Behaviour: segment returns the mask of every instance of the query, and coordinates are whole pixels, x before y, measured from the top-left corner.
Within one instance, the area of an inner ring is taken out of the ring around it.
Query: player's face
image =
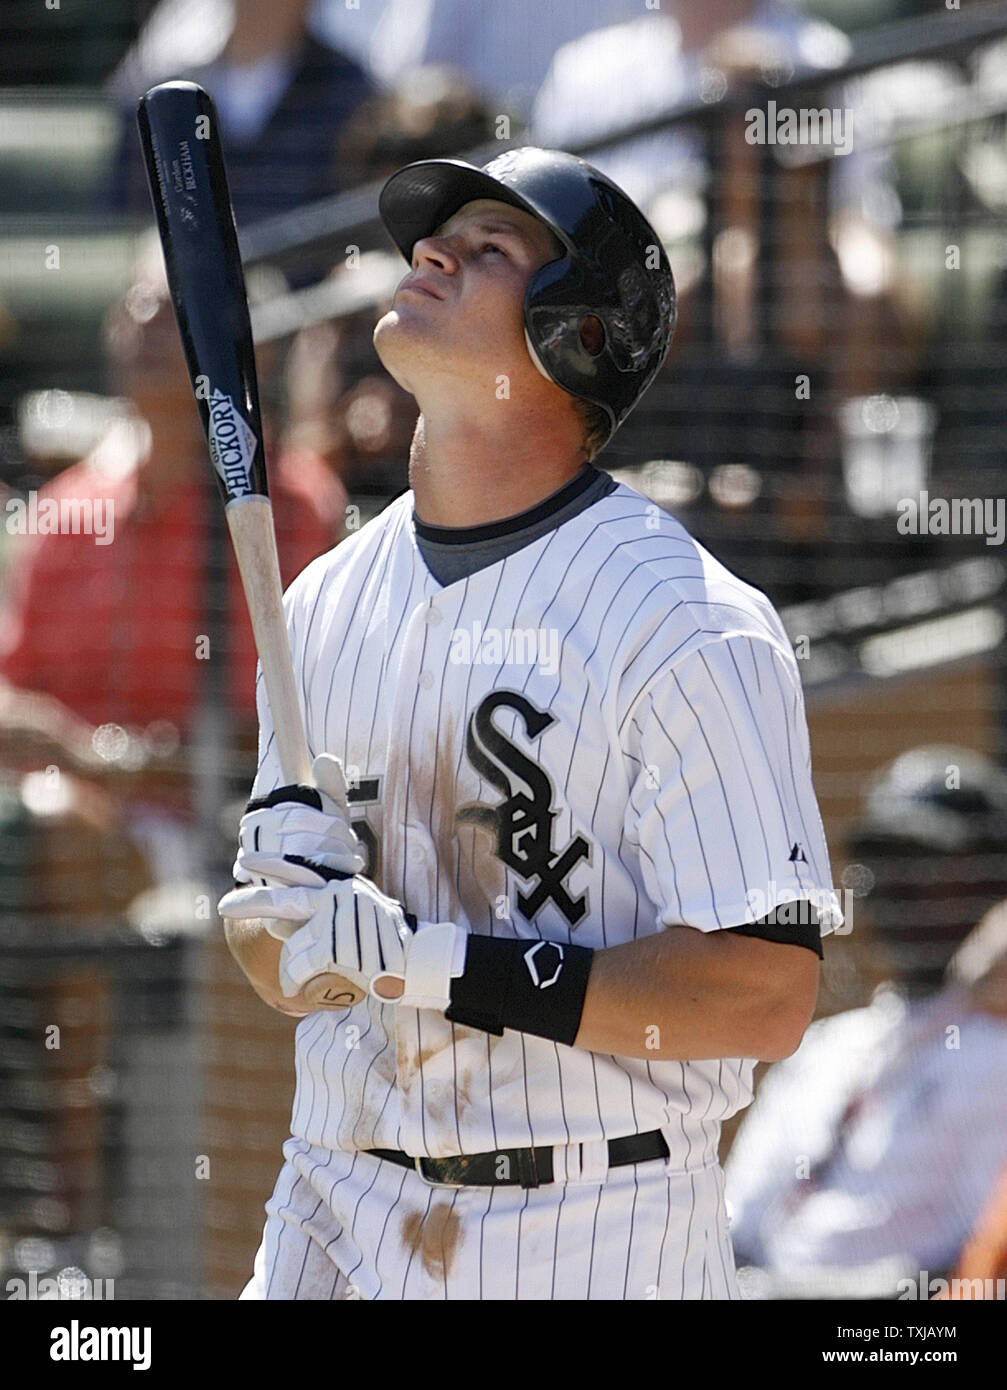
[[[373,339],[386,369],[407,389],[422,396],[424,382],[454,381],[494,400],[501,375],[509,379],[512,394],[529,372],[541,381],[527,350],[524,335],[523,298],[529,279],[540,266],[560,254],[560,247],[544,224],[523,211],[494,200],[481,200],[464,205],[433,235],[415,243],[412,269],[397,289],[391,310],[379,321]]]

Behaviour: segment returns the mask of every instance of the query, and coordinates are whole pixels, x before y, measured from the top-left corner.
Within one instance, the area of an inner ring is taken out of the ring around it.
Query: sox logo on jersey
[[[810,774],[810,753],[797,665],[777,615],[766,598],[729,573],[668,516],[655,527],[651,503],[621,483],[505,558],[442,587],[432,575],[417,543],[410,492],[302,574],[287,595],[288,624],[311,750],[332,752],[360,773],[351,789],[356,829],[372,853],[371,876],[420,920],[529,941],[526,965],[542,989],[557,978],[568,941],[601,949],[683,924],[708,932],[752,921],[749,893],[827,897],[830,867]],[[499,1037],[370,998],[344,1013],[312,1013],[298,1025],[292,1128],[249,1297],[734,1297],[736,1291],[718,1159],[720,1124],[751,1099],[752,1059],[674,1061],[601,1055],[507,1030]],[[557,1182],[540,1187],[440,1190],[364,1151],[376,1148],[443,1157],[552,1145]],[[560,660],[548,671],[504,651],[499,662],[451,660],[451,634],[478,621],[490,628],[556,630]],[[658,1129],[666,1138],[670,1159],[607,1170],[607,1139]],[[282,784],[265,701],[260,699],[261,741],[256,796]]]
[[[457,814],[457,821],[493,827],[499,860],[526,881],[538,879],[533,893],[517,892],[517,906],[527,921],[532,921],[547,900],[552,899],[573,927],[588,910],[586,892],[576,899],[570,898],[563,881],[580,859],[590,859],[590,845],[582,835],[575,836],[560,854],[553,849],[553,787],[545,772],[493,724],[492,713],[502,705],[518,712],[529,740],[535,740],[555,721],[551,713],[537,709],[519,692],[498,689],[484,699],[470,720],[465,744],[471,765],[504,795],[504,801],[491,811],[481,805],[462,807]],[[515,778],[530,787],[530,795],[515,787]]]

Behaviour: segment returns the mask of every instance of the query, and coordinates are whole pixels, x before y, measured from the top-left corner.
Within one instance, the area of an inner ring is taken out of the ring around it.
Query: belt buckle
[[[416,1156],[413,1161],[416,1173],[424,1183],[432,1188],[455,1190],[462,1188],[467,1184],[456,1182],[440,1182],[429,1178],[425,1173],[422,1166],[426,1160],[426,1156]]]

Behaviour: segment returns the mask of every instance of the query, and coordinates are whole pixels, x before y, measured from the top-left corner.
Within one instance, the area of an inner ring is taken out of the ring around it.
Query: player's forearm
[[[260,919],[224,919],[223,923],[226,941],[233,957],[247,975],[249,967],[256,968],[259,962],[259,957],[266,948],[268,942],[276,940],[268,933],[265,922]]]
[[[285,999],[280,988],[278,971],[282,942],[272,936],[261,919],[224,919],[225,938],[232,955],[258,996],[271,1007],[293,1017],[303,1017],[306,1011],[299,1001]]]
[[[640,1058],[693,1060],[722,1057],[751,1057],[770,1062],[794,1052],[812,1015],[817,993],[819,960],[807,949],[718,932],[706,933],[683,927],[672,927],[655,936],[595,952],[575,1045],[592,1051]]]

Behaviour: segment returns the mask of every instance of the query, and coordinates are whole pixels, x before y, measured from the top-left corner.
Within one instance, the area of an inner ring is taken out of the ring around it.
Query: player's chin
[[[378,322],[373,332],[373,345],[384,367],[394,376],[405,369],[410,361],[415,361],[418,350],[425,347],[430,350],[437,338],[420,316],[409,313],[410,305],[406,299],[402,313],[397,305],[389,310]]]
[[[472,350],[448,341],[428,324],[407,313],[399,317],[394,310],[376,327],[373,342],[380,361],[399,386],[416,396],[423,382],[442,382],[448,376],[470,380],[473,375]]]
[[[378,322],[376,333],[385,325],[395,325],[416,322],[424,322],[430,317],[426,310],[443,307],[442,302],[431,296],[416,292],[396,293],[389,308]]]

